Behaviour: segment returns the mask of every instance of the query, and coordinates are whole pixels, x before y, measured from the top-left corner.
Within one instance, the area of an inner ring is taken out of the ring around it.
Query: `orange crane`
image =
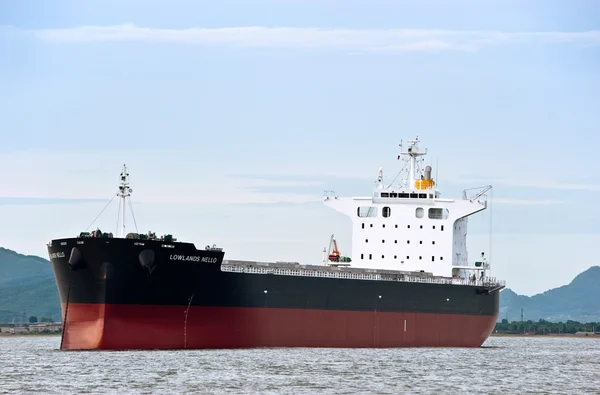
[[[343,257],[338,249],[337,241],[334,237],[334,234],[332,234],[330,240],[329,247],[327,255],[330,262],[351,262],[351,258],[344,256]],[[333,251],[332,249],[333,246]]]

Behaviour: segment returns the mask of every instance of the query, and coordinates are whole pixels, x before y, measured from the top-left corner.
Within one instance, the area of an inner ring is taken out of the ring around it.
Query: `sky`
[[[342,196],[370,196],[381,166],[388,181],[399,171],[398,143],[419,136],[443,197],[460,197],[464,188],[493,185],[492,208],[469,219],[468,247],[472,259],[491,246],[492,273],[518,293],[531,295],[566,284],[589,267],[598,264],[600,175],[597,151],[600,141],[600,3],[593,1],[457,1],[453,2],[272,0],[200,2],[192,1],[18,1],[0,2],[0,246],[47,258],[46,243],[54,238],[71,237],[86,229],[115,193],[122,163],[130,168],[135,223],[141,232],[170,233],[199,247],[214,243],[224,248],[229,259],[319,262],[333,232],[343,253],[351,251],[350,219],[324,206],[323,190],[334,190]],[[116,233],[117,201],[113,201],[92,226]],[[136,228],[128,216],[128,231]]]

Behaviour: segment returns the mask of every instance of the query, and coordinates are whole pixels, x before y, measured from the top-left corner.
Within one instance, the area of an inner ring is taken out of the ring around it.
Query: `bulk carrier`
[[[120,236],[99,231],[83,232],[77,237],[52,240],[47,246],[60,296],[63,318],[61,349],[184,349],[282,347],[480,347],[493,330],[499,311],[499,292],[506,284],[487,275],[491,265],[484,256],[472,265],[467,257],[467,217],[488,208],[487,186],[469,198],[466,189],[460,199],[442,198],[433,178],[431,166],[424,166],[424,152],[420,152],[418,139],[409,141],[404,152],[402,143],[398,159],[404,163],[398,185],[385,185],[381,168],[372,197],[340,197],[330,191],[325,191],[324,204],[350,217],[353,225],[351,257],[342,257],[336,247],[318,264],[225,260],[225,251],[213,245],[198,250],[193,243],[178,241],[170,235],[124,233],[125,207],[131,192],[128,170],[123,166],[118,193],[114,196],[120,199]]]

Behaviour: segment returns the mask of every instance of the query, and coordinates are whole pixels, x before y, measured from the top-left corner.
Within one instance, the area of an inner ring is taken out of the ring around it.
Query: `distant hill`
[[[19,254],[14,251],[0,247],[0,322],[10,322],[14,318],[16,322],[21,322],[24,312],[27,320],[29,316],[48,317],[60,322],[60,303],[52,269],[49,261],[39,257]]]
[[[20,254],[14,251],[0,247],[0,287],[4,288],[5,286],[16,285],[21,285],[38,282],[44,279],[53,278],[53,273],[49,261],[40,257]]]
[[[505,318],[511,321],[519,321],[522,307],[525,321],[529,320],[536,321],[542,319],[553,322],[565,322],[569,320],[584,322],[600,322],[600,266],[593,266],[578,275],[568,284],[530,297],[517,294],[509,288],[500,292],[500,312],[498,322]]]

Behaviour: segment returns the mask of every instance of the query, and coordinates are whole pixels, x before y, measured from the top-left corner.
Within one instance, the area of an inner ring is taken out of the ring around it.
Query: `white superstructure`
[[[350,217],[353,223],[352,236],[352,267],[410,271],[426,271],[438,276],[481,279],[490,265],[483,256],[475,265],[470,263],[467,251],[467,220],[469,216],[487,208],[487,197],[484,193],[492,187],[483,187],[474,197],[468,198],[466,189],[461,199],[442,199],[432,176],[431,166],[423,166],[426,152],[420,151],[418,139],[408,141],[407,151],[402,151],[397,158],[403,160],[404,165],[399,175],[400,181],[398,185],[383,185],[383,169],[379,169],[378,181],[372,197],[340,197],[327,192],[323,202],[328,206]]]

